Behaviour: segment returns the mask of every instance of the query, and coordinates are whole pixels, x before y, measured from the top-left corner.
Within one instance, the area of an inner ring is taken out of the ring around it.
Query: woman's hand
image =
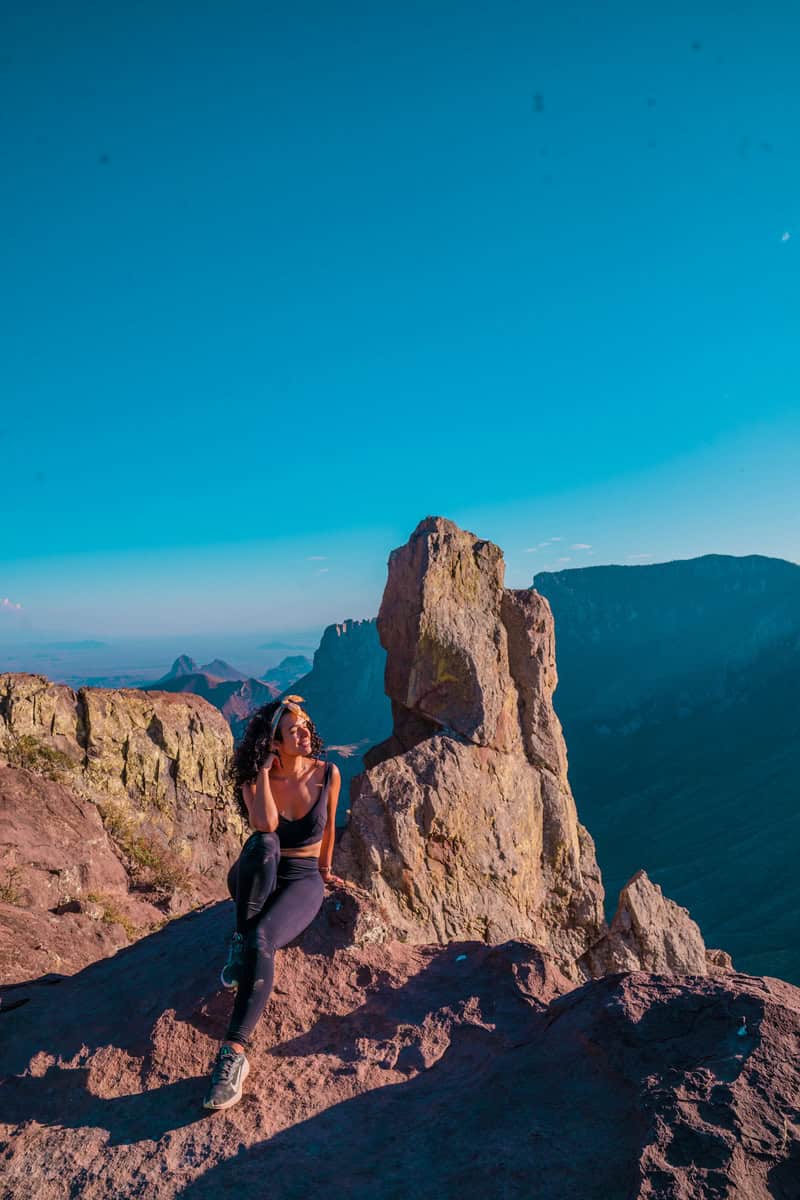
[[[329,887],[337,886],[347,887],[346,881],[335,875],[329,870],[321,870],[320,871],[323,881]]]
[[[270,751],[264,760],[261,769],[265,769],[269,772],[278,760],[278,756],[274,751]]]

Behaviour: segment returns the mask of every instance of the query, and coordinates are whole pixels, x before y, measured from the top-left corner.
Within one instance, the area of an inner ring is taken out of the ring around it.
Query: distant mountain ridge
[[[261,676],[262,680],[283,690],[293,685],[295,681],[308,673],[312,667],[312,660],[304,655],[293,655],[285,657],[276,667],[271,668]]]
[[[388,736],[392,728],[391,706],[384,689],[385,651],[379,641],[376,618],[360,620],[350,619],[328,626],[324,631],[310,671],[292,683],[291,690],[303,696],[306,707],[328,749],[328,754],[339,766],[342,777],[340,809],[343,820],[349,805],[350,782],[363,768],[363,755],[365,751]]]
[[[275,698],[294,681],[294,671],[300,671],[308,662],[303,655],[285,659],[273,671],[280,679],[282,686],[268,679],[261,680],[248,676],[223,660],[215,659],[200,668],[189,655],[181,655],[175,660],[167,673],[156,681],[138,686],[145,691],[166,691],[174,693],[190,693],[200,696],[220,710],[230,724],[235,739],[240,738],[252,713]]]
[[[554,699],[569,746],[570,778],[579,808],[596,840],[599,860],[610,892],[626,880],[640,859],[652,864],[651,876],[699,919],[712,942],[723,942],[743,970],[800,981],[800,951],[796,938],[800,896],[796,863],[800,842],[800,566],[777,558],[712,556],[647,566],[593,567],[536,575],[533,583],[554,609],[559,684]]]

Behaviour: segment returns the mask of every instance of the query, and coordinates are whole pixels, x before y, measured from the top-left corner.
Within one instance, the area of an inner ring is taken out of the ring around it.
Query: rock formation
[[[298,942],[279,952],[275,989],[256,1032],[243,1099],[235,1109],[209,1118],[200,1108],[213,1055],[226,1027],[232,999],[218,986],[218,957],[229,929],[229,903],[188,914],[126,950],[54,985],[31,984],[3,990],[0,1103],[4,1200],[133,1198],[211,1200],[227,1194],[299,1200],[331,1190],[349,1198],[500,1200],[535,1196],[539,1200],[798,1200],[800,991],[780,981],[733,974],[720,979],[624,973],[572,987],[549,955],[529,943],[354,944],[353,931],[373,925],[372,903],[349,887],[330,891],[319,916]]]
[[[226,862],[243,829],[227,787],[226,772],[232,748],[231,732],[223,717],[203,700],[190,694],[150,693],[132,689],[73,689],[52,683],[40,675],[0,675],[0,748],[27,738],[67,757],[66,770],[73,788],[89,798],[106,804],[116,801],[125,809],[132,809],[182,853],[192,870],[211,871]]]
[[[229,727],[220,713],[195,696],[120,690],[82,688],[78,692],[35,675],[0,674],[0,765],[2,772],[0,850],[0,951],[5,981],[25,971],[72,970],[109,949],[109,930],[91,929],[77,918],[83,914],[119,926],[113,933],[115,944],[194,904],[224,894],[225,868],[238,852],[243,826],[225,776],[233,744]],[[145,894],[129,895],[132,883]],[[73,927],[71,942],[64,930]]]
[[[286,656],[277,665],[266,670],[260,679],[278,689],[278,692],[284,691],[292,686],[296,680],[307,674],[312,668],[312,661],[303,654]]]
[[[229,723],[234,739],[239,740],[253,712],[277,697],[280,691],[275,685],[243,675],[219,660],[192,671],[177,668],[181,662],[192,662],[185,658],[176,660],[168,674],[152,684],[141,685],[141,689],[150,693],[165,692],[198,695],[220,711]],[[211,666],[219,666],[228,674],[216,675],[210,672]]]
[[[618,905],[609,931],[587,951],[582,962],[593,977],[616,972],[642,970],[655,973],[704,975],[732,969],[731,958],[724,951],[707,949],[698,926],[691,918],[688,911],[664,896],[660,887],[652,883],[641,869],[625,886],[620,893]]]
[[[556,682],[552,621],[547,603],[535,593],[505,590],[501,550],[438,517],[420,523],[407,545],[391,553],[387,583],[377,623],[381,641],[387,652],[385,686],[392,703],[394,730],[389,739],[366,755],[367,772],[354,783],[351,818],[338,859],[339,868],[382,902],[409,940],[421,942],[476,938],[492,943],[523,936],[554,952],[566,971],[603,933],[602,889],[591,838],[579,823],[567,780],[565,747],[551,699]]]
[[[621,968],[707,974],[731,965],[724,952],[707,953],[696,923],[652,886],[643,871],[623,895],[612,931],[607,930],[602,912],[603,890],[591,838],[578,819],[567,777],[566,747],[551,699],[557,682],[553,623],[548,602],[534,591],[505,589],[501,550],[441,518],[428,518],[419,525],[406,545],[392,553],[377,628],[386,653],[385,687],[392,704],[394,733],[365,755],[366,772],[353,784],[350,822],[337,857],[338,868],[379,900],[404,938],[418,943],[476,937],[493,944],[515,936],[530,939],[554,954],[562,971],[575,980]]]

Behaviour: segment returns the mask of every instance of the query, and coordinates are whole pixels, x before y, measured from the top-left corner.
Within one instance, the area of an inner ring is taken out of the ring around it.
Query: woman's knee
[[[256,831],[251,837],[253,844],[264,852],[279,855],[280,851],[280,843],[278,835],[276,831]]]

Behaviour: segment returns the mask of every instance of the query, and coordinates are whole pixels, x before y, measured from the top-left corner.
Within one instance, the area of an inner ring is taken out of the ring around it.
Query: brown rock
[[[613,972],[642,970],[658,973],[706,975],[710,972],[706,948],[699,928],[686,910],[664,896],[660,887],[652,882],[644,871],[640,869],[621,890],[617,909],[608,933],[588,951],[583,961],[591,974],[595,976]],[[721,957],[712,964],[723,969],[731,958],[722,952],[713,952]]]
[[[417,527],[408,544],[390,555],[389,575],[378,619],[378,632],[387,651],[386,689],[393,702],[394,734],[364,758],[369,768],[353,785],[350,823],[337,858],[338,868],[378,899],[407,939],[418,942],[473,938],[494,942],[522,936],[554,951],[564,971],[575,974],[574,962],[603,931],[602,888],[591,839],[579,823],[566,777],[566,751],[551,699],[556,680],[552,619],[546,602],[536,595],[504,590],[501,550],[441,518],[428,518]]]
[[[7,984],[50,973],[70,974],[164,923],[164,911],[140,894],[131,894],[129,877],[104,827],[96,806],[64,785],[27,770],[0,766],[0,983]]]
[[[67,756],[68,763],[57,762],[55,773],[84,797],[93,801],[118,824],[126,820],[171,848],[188,869],[222,878],[225,866],[240,846],[243,824],[226,786],[225,773],[232,749],[232,736],[224,716],[198,696],[124,689],[82,688],[77,692],[36,675],[0,674],[0,742],[34,754],[52,752]]]
[[[501,550],[492,543],[477,539],[443,518],[429,518],[421,522],[407,544],[391,553],[388,578],[378,618],[378,633],[387,653],[385,689],[392,701],[478,744],[508,751],[521,747],[515,689],[510,688],[506,629],[501,618],[504,567]]]
[[[63,785],[23,769],[0,767],[0,886],[16,894],[14,902],[21,907],[51,909],[92,891],[125,894],[128,890],[128,877],[103,826],[96,805],[76,795]]]
[[[104,909],[98,904],[99,916],[82,911],[84,902],[74,901],[59,913],[37,908],[24,909],[15,905],[0,903],[0,986],[15,985],[50,974],[68,976],[130,944],[130,931],[135,928],[140,935],[154,926],[153,920],[140,927],[132,926],[122,904],[115,910],[116,919],[104,919]],[[120,915],[126,921],[120,924]]]
[[[720,949],[710,949],[706,948],[706,962],[709,974],[724,974],[735,970],[734,969],[731,955],[725,951]]]
[[[339,918],[342,890],[335,889],[303,939],[278,953],[275,989],[257,1031],[241,1104],[209,1119],[200,1108],[213,1055],[226,1027],[232,1001],[216,980],[233,907],[227,903],[181,918],[120,954],[59,983],[6,989],[2,996],[3,1195],[6,1200],[76,1196],[89,1200],[146,1195],[154,1200],[213,1200],[226,1194],[297,1200],[331,1188],[355,1200],[384,1196],[484,1200],[536,1195],[537,1200],[696,1200],[718,1196],[742,1200],[797,1197],[800,991],[777,980],[742,976],[672,979],[635,972],[591,981],[573,991],[549,956],[530,943],[349,946]]]

